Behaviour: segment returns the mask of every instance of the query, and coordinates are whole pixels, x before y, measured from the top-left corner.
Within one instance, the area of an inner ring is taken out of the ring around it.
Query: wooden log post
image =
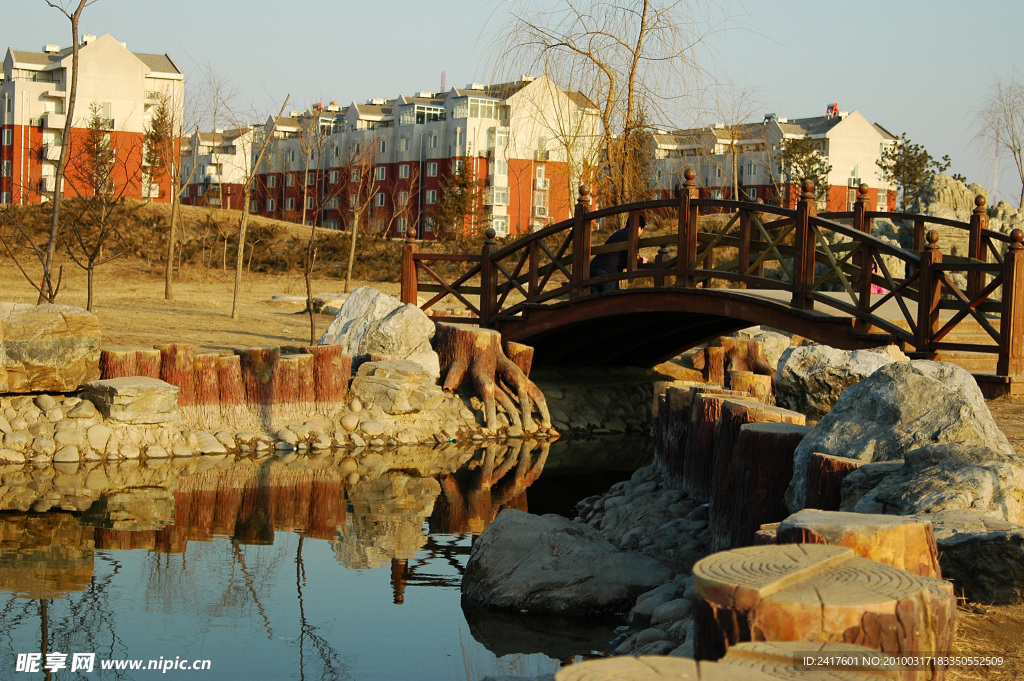
[[[780,523],[776,533],[776,543],[781,544],[825,544],[849,547],[858,556],[887,564],[920,576],[942,578],[932,523],[913,518],[889,515],[840,512],[804,509],[788,517]]]
[[[818,544],[785,544],[747,547],[714,554],[698,562],[694,567],[695,655],[698,659],[719,659],[735,644],[746,641],[842,642],[865,646],[883,653],[913,655],[930,650],[941,656],[952,650],[956,620],[956,602],[951,583],[934,578],[918,576],[895,567],[856,556],[851,548]],[[920,666],[900,667],[900,677],[905,681],[943,680],[946,666],[935,658]]]
[[[829,511],[839,511],[842,499],[842,481],[847,475],[864,464],[860,461],[840,456],[836,456],[815,452],[809,457],[807,477],[808,481],[807,492],[804,507]]]
[[[500,333],[494,330],[458,324],[438,323],[434,341],[443,378],[442,389],[452,392],[468,382],[482,402],[486,427],[492,431],[498,428],[496,408],[500,403],[513,425],[527,432],[535,432],[539,429],[533,418],[533,410],[535,406],[541,418],[540,428],[546,433],[551,431],[550,415],[543,393],[502,350]],[[518,408],[512,401],[510,393],[518,397]],[[508,385],[507,393],[500,384]]]
[[[863,317],[855,318],[853,326],[855,332],[866,332],[870,330],[871,325],[870,321],[864,318],[870,315],[871,302],[872,272],[874,261],[873,250],[867,242],[860,242],[859,251],[856,255],[856,263],[859,273],[853,282],[858,290],[858,310]],[[861,183],[858,188],[858,196],[854,208],[853,224],[855,229],[866,235],[871,235],[871,220],[866,217],[869,188],[867,184]]]
[[[161,366],[161,352],[157,349],[141,349],[136,352],[137,361],[136,368],[136,375],[145,377],[156,378],[160,378]]]
[[[681,486],[694,499],[702,503],[709,502],[712,491],[712,466],[714,449],[715,425],[721,413],[722,404],[727,398],[740,396],[729,391],[710,387],[708,388],[692,388],[691,406],[689,416],[685,449],[683,456]]]
[[[805,418],[802,414],[747,399],[728,398],[722,402],[720,416],[715,426],[712,460],[712,491],[709,509],[713,548],[720,550],[752,543],[754,534],[762,523],[782,520],[787,514],[783,496],[792,476],[792,454],[808,429],[804,427]],[[748,424],[787,424],[798,428],[755,429],[741,438],[742,429]],[[744,501],[737,504],[737,495]]]
[[[299,391],[300,379],[297,355],[280,355],[277,371],[277,377],[274,383],[274,392],[272,400],[272,423],[279,423],[283,420],[293,420],[298,412],[297,406],[299,399]]]
[[[410,226],[407,230],[402,255],[401,284],[401,302],[408,304],[418,305],[418,276],[415,261],[415,254],[417,250],[416,237],[417,233],[414,227]]]
[[[222,419],[226,423],[240,428],[245,424],[255,422],[245,403],[245,392],[240,365],[240,357],[236,355],[222,355],[217,358],[217,370],[219,401]]]
[[[1024,371],[1024,244],[1024,231],[1015,228],[1011,233],[1011,244],[1004,257],[1003,285],[1001,307],[999,354],[997,360],[997,374],[1001,376],[1021,376]]]
[[[932,347],[932,340],[939,329],[939,317],[941,293],[941,281],[932,266],[942,263],[942,255],[938,246],[939,234],[934,230],[930,230],[927,236],[928,243],[921,256],[920,287],[918,305],[918,321],[917,336],[915,343],[917,352],[923,355],[925,359],[934,359],[936,353]]]
[[[815,187],[813,180],[805,179],[802,185],[803,192],[797,205],[795,223],[795,252],[793,264],[793,288],[791,305],[796,309],[807,310],[813,309],[813,300],[809,298],[810,287],[813,282],[815,259],[815,237],[809,223],[810,218],[816,216],[817,204],[814,192]]]
[[[770,404],[772,399],[772,380],[770,376],[758,374],[748,370],[729,370],[727,374],[727,382],[731,390],[743,393],[766,404]]]
[[[492,317],[497,313],[497,269],[491,258],[492,252],[496,249],[495,230],[489,227],[485,231],[485,239],[481,251],[480,296],[479,300],[480,318],[479,322],[482,327],[490,327],[493,321]]]
[[[988,229],[988,215],[985,207],[986,199],[984,195],[977,195],[975,199],[975,208],[972,213],[969,223],[968,238],[968,257],[973,261],[987,263],[987,251],[983,233]],[[976,299],[985,285],[985,273],[977,271],[967,272],[967,296],[972,300]]]
[[[263,427],[269,429],[273,423],[272,409],[277,392],[278,370],[280,359],[280,347],[256,347],[252,348],[234,350],[240,359],[240,367],[246,403],[251,411],[259,420]]]
[[[657,412],[657,424],[660,430],[655,454],[661,469],[668,478],[675,481],[682,481],[682,472],[693,393],[692,386],[682,385],[669,385],[659,401],[659,408]]]
[[[220,396],[218,364],[219,355],[215,353],[194,354],[193,362],[194,408],[182,411],[182,417],[186,422],[207,427],[214,427],[221,424],[220,415]]]
[[[573,219],[572,238],[573,258],[572,262],[570,298],[575,299],[587,294],[584,283],[589,279],[590,273],[591,239],[591,223],[586,217],[589,202],[590,188],[582,184],[579,188],[579,196],[575,207]]]
[[[104,380],[138,375],[137,371],[138,353],[132,349],[101,350],[99,363],[100,373],[100,378]]]
[[[312,356],[312,364],[314,395],[317,410],[323,414],[332,415],[347,398],[351,376],[352,358],[344,354],[341,345],[318,345],[304,348],[304,352]]]
[[[161,356],[161,372],[160,379],[179,388],[178,401],[179,408],[188,407],[194,404],[193,346],[189,344],[167,344],[158,346]]]

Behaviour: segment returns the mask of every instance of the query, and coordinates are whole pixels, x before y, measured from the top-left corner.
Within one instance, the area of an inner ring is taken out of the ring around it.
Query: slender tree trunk
[[[94,276],[95,265],[93,260],[88,261],[87,274],[87,311],[92,313],[93,307]]]
[[[316,229],[315,224],[311,230],[309,245],[305,270],[305,281],[307,297],[307,311],[309,316],[310,328],[310,345],[316,345],[316,328],[315,315],[313,306],[312,287],[312,272],[314,264],[315,254],[314,240],[315,240]]]
[[[353,220],[350,243],[350,251],[347,265],[345,282],[344,287],[344,292],[348,294],[351,278],[356,248],[357,233],[359,224],[360,214],[356,213]]]
[[[177,210],[177,194],[175,189],[172,189],[170,223],[168,242],[167,257],[165,272],[165,300],[169,301],[173,301],[173,273],[177,232],[176,228]]]

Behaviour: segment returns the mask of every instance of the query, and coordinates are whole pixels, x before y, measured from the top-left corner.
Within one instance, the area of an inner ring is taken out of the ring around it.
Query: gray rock
[[[56,463],[65,463],[76,462],[80,460],[80,454],[77,447],[69,445],[70,446],[65,446],[55,452],[53,461]]]
[[[334,320],[320,340],[320,344],[337,344],[342,346],[345,353],[353,357],[373,354],[414,361],[421,365],[435,381],[440,375],[439,359],[429,343],[434,333],[434,324],[416,305],[406,304],[371,287],[359,287],[348,296]]]
[[[864,462],[901,460],[910,452],[926,444],[959,442],[986,445],[1003,456],[1013,457],[1013,449],[994,421],[974,378],[962,368],[948,363],[918,360],[891,363],[844,391],[833,408],[801,442],[794,453],[794,475],[784,498],[789,509],[793,513],[805,506],[807,462],[812,452],[818,452],[856,459]]]
[[[653,613],[660,605],[673,599],[676,593],[676,586],[673,582],[664,584],[638,597],[634,606],[629,615],[629,622],[634,627],[646,626],[650,624]]]
[[[943,578],[951,580],[955,588],[969,600],[974,602],[1004,604],[1024,602],[1024,526],[992,518],[976,511],[962,510],[923,514],[917,517],[933,524]]]
[[[675,643],[668,640],[659,640],[638,648],[634,655],[642,656],[651,655],[667,655],[677,647]]]
[[[106,419],[117,422],[135,424],[180,424],[180,417],[177,405],[178,387],[157,379],[145,377],[124,377],[90,382],[85,385],[85,396],[93,403]]]
[[[536,516],[510,509],[501,512],[475,543],[462,582],[463,597],[490,608],[579,616],[626,611],[636,596],[670,579],[674,573],[660,562],[647,557],[618,550],[594,528],[552,515]]]
[[[346,414],[340,421],[341,425],[345,430],[350,432],[356,429],[359,423],[359,417],[354,414]]]
[[[869,376],[878,369],[892,362],[908,360],[907,356],[893,345],[872,350],[845,351],[819,344],[811,344],[787,348],[781,355],[776,375],[776,403],[780,406],[803,413],[812,421],[817,421],[830,411],[845,389]]]
[[[692,609],[692,601],[687,598],[678,598],[659,605],[653,612],[651,622],[655,626],[663,626],[670,623],[674,623],[689,617]]]
[[[0,307],[0,393],[65,392],[76,390],[82,383],[99,378],[100,334],[98,319],[90,313],[76,307],[64,305],[36,305],[1,302]]]
[[[668,653],[669,656],[674,657],[695,658],[695,640],[690,639]]]
[[[83,400],[67,412],[67,417],[73,419],[87,419],[96,417],[98,414],[94,404],[89,400]]]
[[[418,363],[407,360],[387,360],[378,362],[366,362],[360,366],[350,388],[351,393],[367,405],[376,405],[389,414],[403,414],[437,409],[444,403],[444,394],[441,388],[435,384],[435,378],[430,376]]]
[[[360,423],[360,429],[365,434],[372,437],[380,435],[384,433],[384,426],[379,421],[373,420],[365,420]]]
[[[17,464],[24,463],[26,459],[24,454],[10,449],[0,448],[0,462],[7,463],[13,463]]]
[[[223,454],[227,453],[227,449],[215,436],[208,432],[204,431],[194,431],[196,438],[198,451],[204,454]]]

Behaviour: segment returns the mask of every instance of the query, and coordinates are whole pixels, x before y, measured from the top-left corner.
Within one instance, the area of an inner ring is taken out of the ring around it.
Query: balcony
[[[534,181],[534,190],[540,190],[545,191],[549,189],[550,184],[550,180],[547,178],[536,178]]]
[[[50,88],[43,92],[42,96],[46,98],[65,99],[68,93],[65,90],[57,88]]]
[[[61,153],[62,147],[58,145],[47,144],[42,146],[40,150],[40,160],[54,162],[58,161]]]
[[[42,118],[42,127],[47,128],[52,128],[63,129],[66,122],[66,114],[50,113],[46,113]]]

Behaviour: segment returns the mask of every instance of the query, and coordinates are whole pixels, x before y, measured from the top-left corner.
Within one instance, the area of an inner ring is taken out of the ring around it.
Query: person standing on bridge
[[[597,277],[625,271],[627,268],[628,248],[618,251],[601,253],[593,257],[590,264],[590,277]],[[599,293],[620,290],[619,281],[609,281],[592,285],[590,289],[591,293]],[[617,243],[627,242],[629,237],[629,229],[628,225],[616,231],[605,241],[605,245]],[[638,235],[643,233],[646,223],[646,217],[641,213],[638,220]],[[638,265],[648,262],[644,256],[638,256]]]

